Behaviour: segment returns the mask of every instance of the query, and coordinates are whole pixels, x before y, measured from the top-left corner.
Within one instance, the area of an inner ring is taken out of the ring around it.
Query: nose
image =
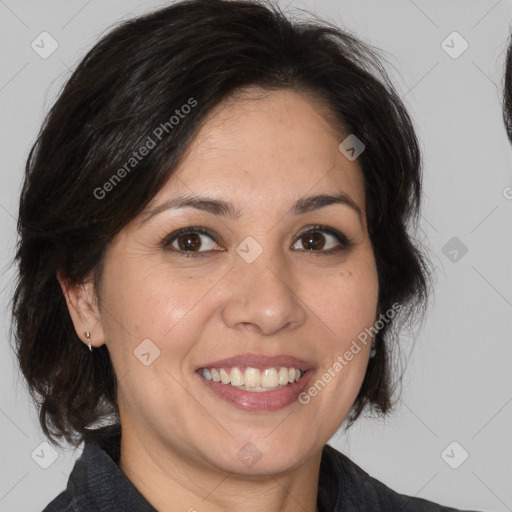
[[[303,325],[306,320],[306,309],[298,294],[298,283],[290,267],[283,258],[272,257],[266,249],[254,262],[248,263],[238,256],[230,273],[228,282],[229,292],[222,311],[222,318],[226,326],[236,329],[248,329],[263,335],[273,335],[285,329],[295,329]]]

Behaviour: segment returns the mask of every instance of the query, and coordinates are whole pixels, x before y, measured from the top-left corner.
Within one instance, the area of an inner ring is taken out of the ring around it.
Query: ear
[[[103,330],[101,325],[100,318],[99,307],[96,294],[93,283],[89,282],[75,285],[71,285],[67,282],[58,271],[57,277],[65,297],[67,306],[78,337],[87,345],[89,341],[85,336],[85,332],[89,331],[91,344],[95,347],[99,347],[105,343]]]

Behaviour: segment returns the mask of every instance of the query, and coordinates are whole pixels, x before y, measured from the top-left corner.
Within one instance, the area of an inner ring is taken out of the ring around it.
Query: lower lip
[[[239,389],[229,384],[224,384],[207,379],[199,373],[197,373],[203,383],[208,386],[210,390],[222,399],[240,409],[257,412],[269,412],[278,410],[288,406],[297,401],[300,394],[306,387],[309,381],[314,374],[314,370],[307,370],[299,381],[287,385],[280,389],[270,391],[258,392],[252,392]]]

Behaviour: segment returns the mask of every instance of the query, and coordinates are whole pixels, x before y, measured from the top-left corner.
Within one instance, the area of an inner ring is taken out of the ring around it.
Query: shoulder
[[[335,512],[343,510],[354,512],[362,510],[383,511],[392,510],[398,512],[454,512],[458,510],[420,498],[403,495],[394,491],[381,482],[371,476],[347,457],[329,445],[325,445],[322,458],[319,486],[319,497],[325,504],[324,510]]]
[[[91,431],[85,441],[83,452],[76,461],[67,483],[67,488],[52,501],[42,512],[99,512],[103,511],[116,512],[156,512],[149,502],[141,495],[121,470],[118,465],[120,451],[121,431],[119,423]]]
[[[87,488],[85,484],[85,470],[82,458],[79,458],[75,463],[73,470],[70,475],[67,484],[67,488],[56,497],[44,508],[42,512],[80,512],[86,510],[92,512],[98,509],[89,501]]]
[[[86,440],[82,452],[75,462],[74,466],[69,476],[66,489],[57,496],[44,508],[42,512],[97,512],[98,508],[90,491],[91,487],[100,486],[104,482],[108,481],[108,471],[115,463],[109,461],[109,454],[101,448],[101,439],[109,439],[118,440],[119,430],[116,426],[98,430]]]
[[[76,512],[76,508],[74,504],[73,499],[69,492],[65,490],[54,499],[44,508],[42,512]]]

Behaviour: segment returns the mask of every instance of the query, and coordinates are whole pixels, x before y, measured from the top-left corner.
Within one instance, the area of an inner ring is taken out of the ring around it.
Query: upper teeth
[[[201,373],[206,379],[225,384],[230,384],[235,387],[254,388],[275,388],[279,385],[284,385],[298,381],[302,375],[303,371],[299,369],[282,367],[278,370],[275,368],[260,369],[247,367],[243,373],[237,366],[232,368],[205,368],[201,369]]]

